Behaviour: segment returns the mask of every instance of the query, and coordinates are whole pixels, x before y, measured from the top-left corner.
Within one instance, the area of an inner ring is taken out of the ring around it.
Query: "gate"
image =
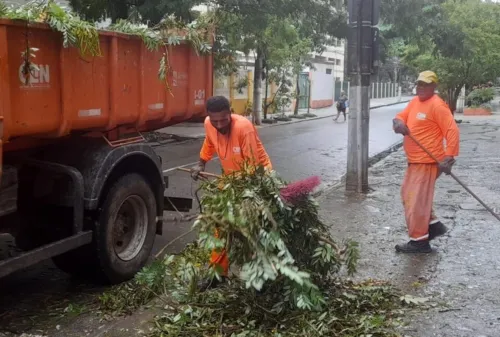
[[[299,82],[298,80],[299,90],[298,105],[299,109],[307,109],[309,106],[309,99],[310,87],[309,74],[307,73],[301,73],[299,76]]]

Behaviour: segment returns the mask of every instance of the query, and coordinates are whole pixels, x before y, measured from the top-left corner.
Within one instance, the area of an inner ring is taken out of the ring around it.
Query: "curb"
[[[284,122],[273,124],[271,124],[263,126],[261,124],[261,128],[273,127],[285,125],[298,123],[315,120],[333,117],[336,115],[334,114],[330,114],[328,115],[310,118],[293,120],[293,121]],[[374,110],[376,109],[394,105],[406,103],[410,101],[411,100],[402,100],[402,101],[371,107],[370,106],[370,110]]]
[[[398,151],[403,145],[403,140],[401,140],[388,147],[388,148],[376,154],[369,158],[368,163],[368,168],[370,168],[379,162],[386,158],[393,153]],[[324,185],[319,187],[312,195],[315,198],[320,199],[329,193],[339,188],[345,184],[346,178],[346,173],[343,173],[339,179],[330,184]]]
[[[260,125],[258,129],[281,126],[285,125],[298,123],[316,120],[334,117],[336,114],[331,114],[323,116],[302,119],[298,119],[286,122],[279,122],[275,124],[270,124]],[[394,105],[406,103],[410,101],[410,99],[404,100],[397,102],[376,106],[370,108],[370,110],[373,110]],[[201,135],[189,136],[181,136],[173,134],[173,135],[183,139],[184,141],[191,140],[203,139],[205,136],[205,134]]]

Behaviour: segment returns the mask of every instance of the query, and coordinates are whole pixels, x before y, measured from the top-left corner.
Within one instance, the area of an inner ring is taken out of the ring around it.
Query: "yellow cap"
[[[435,83],[437,84],[438,82],[438,78],[436,74],[434,72],[430,71],[424,71],[419,74],[417,81],[418,82],[423,82],[428,84]]]

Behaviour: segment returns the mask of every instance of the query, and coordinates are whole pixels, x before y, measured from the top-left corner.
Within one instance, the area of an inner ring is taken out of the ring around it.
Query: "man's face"
[[[434,94],[436,88],[436,84],[434,83],[417,82],[417,86],[416,90],[417,96],[418,96],[420,101],[424,101],[430,99]]]
[[[212,126],[217,129],[218,132],[222,134],[226,134],[229,132],[231,121],[231,115],[230,111],[223,111],[219,112],[208,112],[208,113]]]

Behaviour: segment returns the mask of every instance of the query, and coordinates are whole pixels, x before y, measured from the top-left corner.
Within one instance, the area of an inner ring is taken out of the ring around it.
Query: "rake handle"
[[[202,172],[199,173],[199,175],[204,177],[211,178],[222,178],[220,177],[222,176],[211,173],[202,171]],[[191,169],[181,168],[177,168],[177,170],[184,172],[191,173],[192,171]]]
[[[487,210],[498,220],[500,221],[500,216],[493,211],[495,210],[492,209],[487,205],[472,191],[457,177],[452,173],[450,173],[450,176],[458,183],[472,196]],[[440,164],[440,161],[428,150],[413,136],[410,134],[406,135],[411,139],[437,163]]]

